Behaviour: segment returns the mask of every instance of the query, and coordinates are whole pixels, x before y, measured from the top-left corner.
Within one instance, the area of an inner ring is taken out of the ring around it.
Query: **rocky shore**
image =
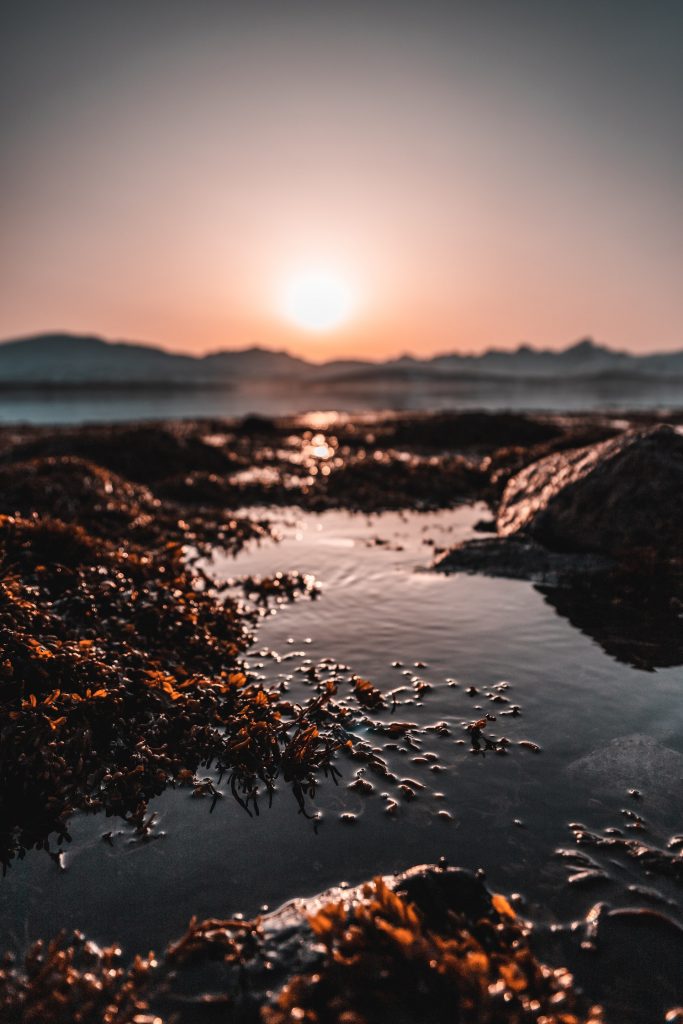
[[[437,570],[531,579],[553,606],[617,658],[647,669],[683,662],[683,416],[538,416],[455,413],[352,418],[323,414],[297,420],[196,421],[59,428],[9,427],[0,430],[0,852],[5,869],[32,850],[43,850],[59,864],[73,816],[84,812],[119,817],[144,837],[153,828],[150,802],[168,787],[187,787],[215,804],[222,794],[205,772],[212,767],[244,810],[254,816],[282,782],[300,813],[313,816],[316,786],[324,777],[336,781],[342,756],[359,762],[389,790],[403,786],[378,753],[373,736],[410,743],[414,722],[378,719],[378,708],[400,708],[401,700],[358,677],[318,684],[306,702],[293,702],[283,687],[268,686],[244,664],[256,605],[315,595],[315,582],[296,572],[242,580],[243,602],[208,575],[202,558],[216,550],[233,552],[270,534],[269,509],[426,510],[483,500],[490,510],[477,540],[455,546],[434,563]],[[23,964],[6,959],[0,974],[0,1007],[8,1024],[165,1024],[215,1020],[365,1024],[404,1020],[568,1024],[602,1020],[601,1011],[576,994],[570,973],[538,961],[528,927],[505,897],[492,895],[476,877],[443,866],[424,868],[295,904],[259,920],[198,921],[160,957],[138,957],[132,964],[80,937],[59,936],[27,951]],[[465,738],[475,751],[498,748],[483,719],[467,726]]]

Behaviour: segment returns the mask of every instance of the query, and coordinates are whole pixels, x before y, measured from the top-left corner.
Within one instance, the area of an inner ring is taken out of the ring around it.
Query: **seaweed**
[[[19,964],[6,960],[0,969],[0,1008],[7,1024],[179,1024],[218,1019],[235,1024],[400,1024],[418,1020],[426,1024],[459,1021],[463,1024],[602,1024],[602,1008],[588,1005],[576,990],[572,976],[564,967],[551,967],[539,961],[532,950],[529,925],[519,919],[505,896],[490,893],[479,879],[464,870],[426,866],[392,877],[376,878],[354,890],[337,890],[250,921],[241,918],[192,920],[186,932],[158,958],[151,952],[126,964],[118,947],[101,948],[78,933],[35,944]]]
[[[75,811],[104,811],[135,823],[143,819],[148,802],[170,784],[195,784],[195,772],[214,763],[228,776],[233,793],[248,807],[260,783],[270,791],[284,763],[293,787],[312,786],[311,772],[329,768],[322,755],[293,771],[290,730],[306,727],[305,710],[294,713],[277,689],[267,689],[246,676],[240,662],[250,638],[250,617],[232,598],[221,596],[195,562],[218,544],[232,550],[265,533],[265,525],[230,515],[183,517],[177,508],[164,507],[145,490],[87,462],[65,456],[5,467],[4,505],[25,513],[0,515],[0,858],[5,868],[14,856],[34,847],[52,850],[50,840],[69,841],[68,820]],[[305,582],[281,578],[282,589],[293,594]],[[330,741],[322,748],[330,758],[336,745]]]

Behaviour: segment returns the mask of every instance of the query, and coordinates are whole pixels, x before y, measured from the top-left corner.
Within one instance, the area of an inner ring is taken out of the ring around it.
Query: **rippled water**
[[[0,886],[3,944],[21,947],[30,939],[76,925],[100,940],[117,939],[131,950],[158,948],[183,930],[191,914],[221,916],[239,910],[249,915],[296,895],[312,894],[344,878],[350,882],[445,856],[451,863],[485,870],[493,887],[525,894],[529,916],[547,922],[580,916],[597,899],[633,904],[628,885],[647,883],[664,899],[678,899],[670,881],[643,878],[637,867],[606,865],[610,877],[596,888],[566,887],[567,868],[553,851],[573,844],[568,822],[581,821],[589,827],[624,826],[623,808],[645,817],[655,837],[669,837],[682,823],[683,792],[669,789],[683,759],[683,709],[680,668],[646,673],[613,660],[598,644],[575,629],[527,582],[441,574],[428,570],[436,550],[471,536],[484,508],[464,507],[437,513],[389,513],[368,517],[335,512],[314,515],[282,513],[279,543],[265,543],[229,560],[217,554],[210,571],[221,577],[288,569],[314,573],[322,587],[321,597],[281,607],[261,620],[249,663],[269,680],[287,679],[293,696],[310,692],[306,674],[310,665],[328,656],[387,690],[418,678],[433,685],[420,700],[398,709],[395,716],[427,726],[447,722],[451,735],[424,732],[421,750],[383,750],[397,774],[423,784],[414,801],[402,801],[395,816],[386,815],[381,780],[370,797],[348,790],[359,764],[341,759],[342,781],[321,785],[315,801],[323,816],[317,831],[284,787],[258,817],[249,818],[228,795],[210,815],[208,801],[193,799],[185,789],[166,793],[154,805],[163,836],[141,843],[118,820],[84,816],[75,821],[63,871],[41,852],[15,863]],[[636,734],[652,737],[653,764],[635,763],[617,778],[612,771],[570,769],[570,764],[594,752],[596,761],[611,741]],[[511,741],[508,756],[472,754],[461,725],[488,712],[496,715],[495,731]],[[435,753],[438,772],[412,758]],[[529,739],[542,747],[540,754],[516,744]],[[499,715],[514,704],[521,706],[520,717]],[[509,704],[492,702],[486,693],[509,697]],[[643,791],[637,803],[626,792],[631,786]],[[344,811],[358,816],[352,824],[339,820]],[[111,847],[101,837],[111,829],[114,834]],[[506,680],[510,689],[491,689]]]

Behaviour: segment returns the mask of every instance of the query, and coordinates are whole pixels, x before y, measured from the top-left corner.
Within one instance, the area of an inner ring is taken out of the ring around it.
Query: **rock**
[[[340,887],[309,899],[293,901],[254,922],[225,921],[193,922],[186,936],[169,948],[166,962],[173,970],[147,1004],[155,1015],[184,1024],[195,1024],[198,1009],[208,1006],[218,1010],[215,1019],[283,1024],[298,1020],[314,1022],[349,1022],[442,1024],[451,1020],[486,1021],[490,1024],[530,1024],[541,1016],[550,1024],[565,1020],[601,1024],[602,1014],[582,1013],[588,1001],[577,995],[567,970],[540,964],[528,945],[528,923],[519,920],[505,896],[493,895],[473,873],[455,868],[422,865],[398,875],[380,877],[356,888]]]
[[[150,485],[172,475],[197,471],[223,474],[235,467],[235,458],[227,446],[208,443],[199,424],[179,421],[163,423],[94,424],[28,432],[26,439],[14,445],[8,454],[10,459],[15,462],[45,456],[76,456],[121,475],[130,481]]]
[[[677,428],[663,424],[644,430],[628,431],[610,440],[572,451],[553,454],[526,467],[507,483],[497,515],[497,529],[500,536],[524,534],[552,548],[573,551],[593,551],[619,556],[646,549],[663,559],[683,557],[683,433]]]
[[[606,441],[565,452],[554,452],[520,470],[507,484],[497,515],[498,536],[470,540],[451,549],[433,566],[440,571],[473,573],[532,581],[558,613],[597,641],[609,655],[644,670],[683,663],[683,480],[683,431],[661,424],[652,428],[626,432]]]
[[[496,449],[503,445],[527,447],[549,442],[563,437],[567,429],[556,418],[506,412],[446,411],[428,414],[421,413],[402,415],[379,421],[373,425],[373,434],[393,445],[440,451],[448,450],[453,451],[473,448],[481,450]]]

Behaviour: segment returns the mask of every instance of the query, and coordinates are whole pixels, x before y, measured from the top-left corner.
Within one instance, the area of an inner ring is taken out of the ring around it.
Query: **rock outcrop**
[[[646,429],[630,430],[607,440],[576,449],[549,454],[518,471],[507,483],[496,516],[496,536],[470,540],[451,549],[434,565],[441,571],[474,573],[532,581],[558,613],[595,640],[613,657],[646,670],[683,663],[683,434],[682,429],[662,424]]]
[[[594,551],[619,557],[647,549],[658,558],[666,559],[683,556],[683,436],[679,429],[663,424],[645,430],[629,431],[605,442],[572,451],[554,454],[526,467],[508,482],[497,514],[497,529],[500,536],[525,535],[551,548],[568,551]]]

